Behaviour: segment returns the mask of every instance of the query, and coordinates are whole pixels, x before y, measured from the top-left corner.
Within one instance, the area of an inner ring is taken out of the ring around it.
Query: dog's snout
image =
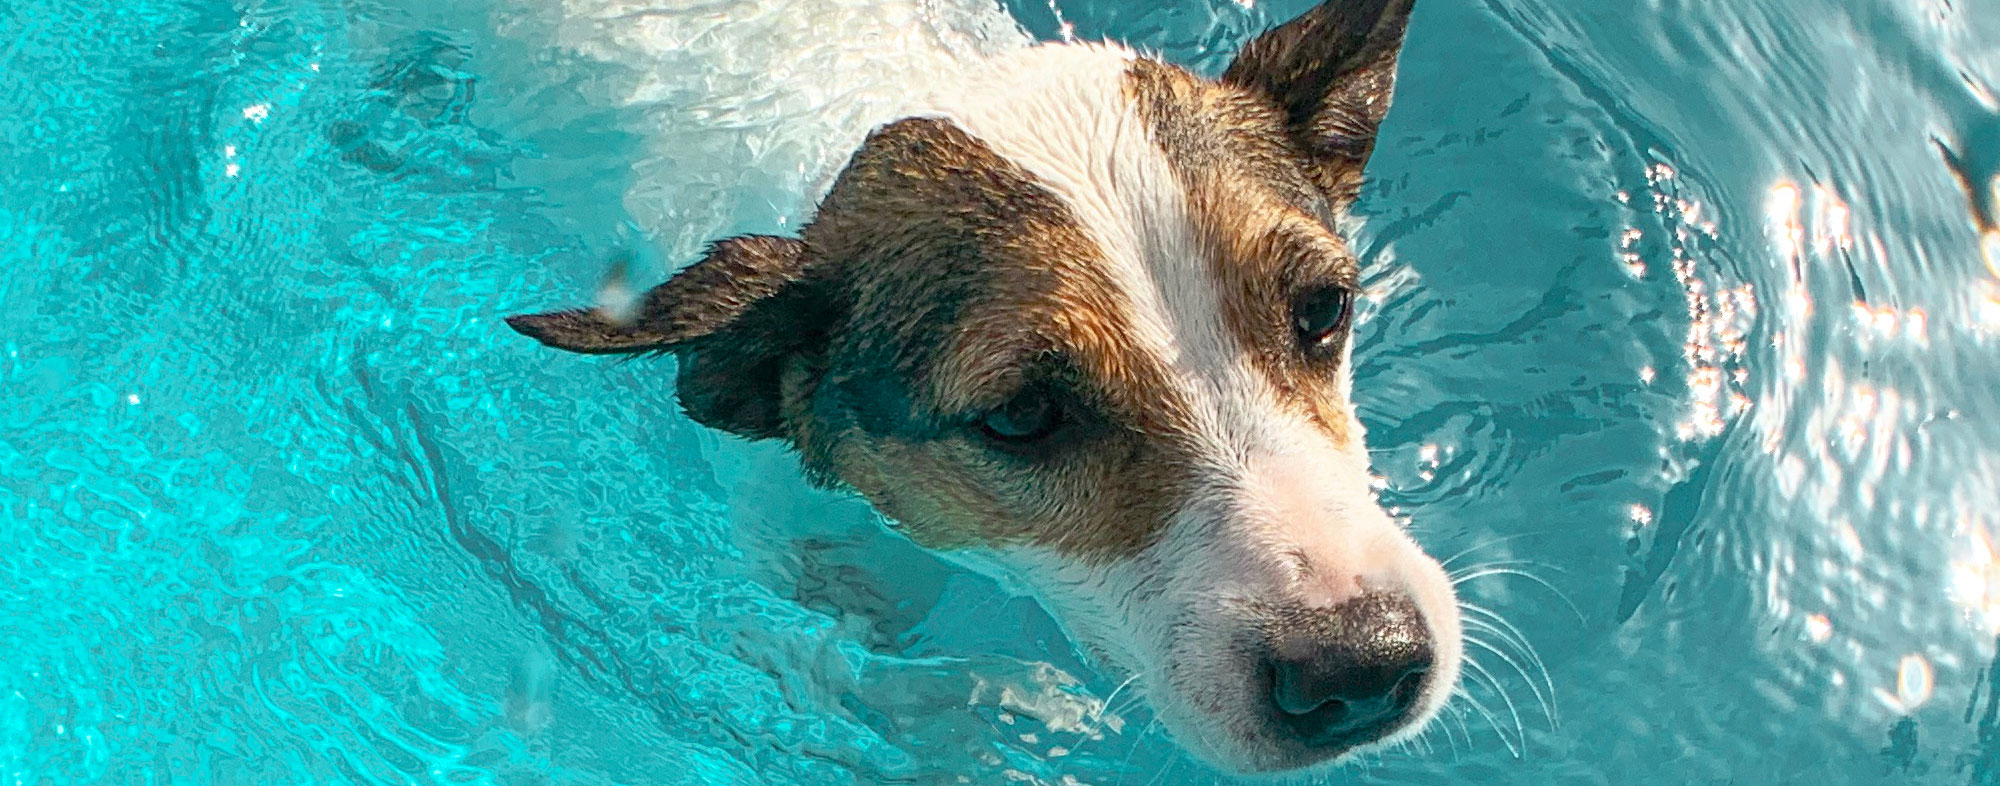
[[[1434,661],[1433,645],[1423,616],[1412,599],[1400,593],[1370,592],[1330,609],[1301,613],[1283,623],[1270,639],[1272,696],[1280,723],[1306,744],[1315,747],[1351,747],[1386,737],[1408,713],[1420,694]]]

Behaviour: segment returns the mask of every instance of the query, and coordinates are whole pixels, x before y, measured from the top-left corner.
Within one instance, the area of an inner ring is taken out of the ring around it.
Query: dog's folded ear
[[[506,321],[513,329],[551,347],[586,354],[633,354],[671,351],[680,361],[677,395],[689,416],[701,424],[755,439],[783,436],[780,379],[786,359],[810,350],[823,339],[828,312],[811,279],[809,258],[802,240],[771,236],[744,236],[715,242],[705,257],[644,294],[627,318],[604,307],[511,316]]]
[[[1222,82],[1266,95],[1286,113],[1289,132],[1314,161],[1316,178],[1338,205],[1351,202],[1359,188],[1360,176],[1390,103],[1397,61],[1414,0],[1327,0],[1301,16],[1250,41],[1223,75]]]

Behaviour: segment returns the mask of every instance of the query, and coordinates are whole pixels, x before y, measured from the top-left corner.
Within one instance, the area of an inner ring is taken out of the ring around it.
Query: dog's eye
[[[1352,317],[1354,301],[1354,292],[1343,287],[1332,286],[1309,290],[1295,300],[1293,310],[1293,324],[1300,346],[1311,353],[1330,350],[1341,333],[1348,327]]]
[[[1064,422],[1064,414],[1060,405],[1046,392],[1032,389],[1019,394],[998,408],[987,413],[978,421],[977,428],[987,439],[1000,443],[1018,445],[1039,441],[1056,431]]]

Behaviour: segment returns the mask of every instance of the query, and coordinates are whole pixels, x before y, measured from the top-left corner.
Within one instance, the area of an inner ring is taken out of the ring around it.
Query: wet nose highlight
[[[1272,697],[1279,722],[1309,746],[1359,745],[1385,736],[1404,718],[1416,700],[1433,665],[1433,646],[1424,620],[1414,601],[1404,594],[1377,591],[1356,597],[1330,609],[1302,610],[1274,632],[1271,642]]]

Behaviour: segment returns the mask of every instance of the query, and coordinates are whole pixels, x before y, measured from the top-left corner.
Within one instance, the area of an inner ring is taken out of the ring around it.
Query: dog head
[[[799,238],[740,237],[717,242],[705,258],[644,295],[627,319],[600,309],[512,317],[513,327],[553,347],[588,353],[672,352],[679,360],[678,398],[695,421],[746,437],[788,440],[813,478],[857,490],[916,541],[1030,588],[1080,644],[1134,677],[1178,741],[1217,765],[1250,772],[1303,768],[1414,733],[1440,708],[1455,685],[1462,647],[1456,603],[1446,575],[1377,504],[1349,387],[1349,336],[1360,271],[1334,224],[1353,198],[1387,106],[1411,0],[1335,0],[1253,41],[1218,82],[1105,45],[1045,45],[1006,57],[874,132],[853,156]]]

